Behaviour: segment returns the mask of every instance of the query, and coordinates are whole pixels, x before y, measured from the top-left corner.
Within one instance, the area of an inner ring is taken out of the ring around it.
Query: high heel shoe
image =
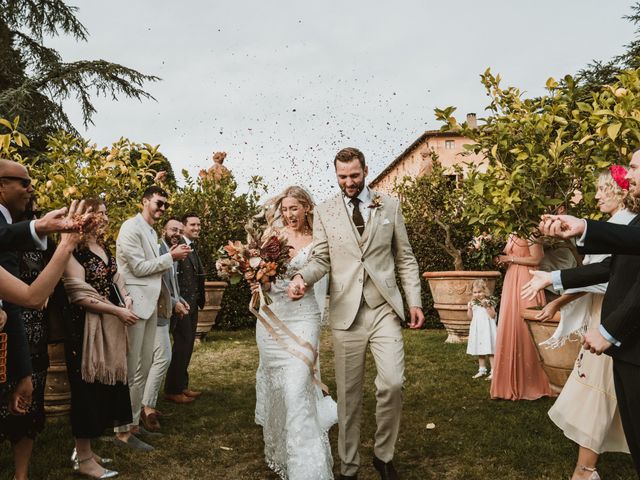
[[[80,472],[80,464],[94,459],[93,457],[89,457],[85,459],[81,460],[77,456],[73,461],[73,469],[75,474],[84,475],[88,477],[99,479],[106,479],[113,478],[119,475],[119,472],[107,469],[105,469],[102,475],[97,477],[86,473]]]
[[[583,471],[587,471],[592,473],[588,480],[601,480],[601,478],[598,473],[595,467],[589,467],[582,465],[580,465],[580,469]]]
[[[108,465],[114,464],[114,460],[111,458],[105,458],[101,457],[94,453],[93,456],[96,461],[97,462],[103,466]],[[71,457],[71,462],[74,463],[74,470],[76,470],[75,465],[77,461],[77,451],[74,447]]]

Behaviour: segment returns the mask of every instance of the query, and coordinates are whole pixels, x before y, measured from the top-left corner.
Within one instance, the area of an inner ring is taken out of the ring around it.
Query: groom
[[[410,328],[420,328],[424,322],[418,266],[409,243],[398,199],[371,191],[364,183],[368,172],[363,153],[354,148],[346,148],[337,153],[334,162],[340,193],[315,208],[313,232],[314,240],[312,257],[306,266],[295,274],[289,286],[288,296],[294,300],[301,299],[308,287],[330,272],[330,317],[334,343],[339,425],[338,449],[341,460],[341,480],[356,479],[360,462],[359,453],[362,395],[366,350],[369,346],[376,364],[377,376],[375,380],[377,401],[376,414],[377,429],[375,439],[373,464],[383,480],[399,478],[392,463],[400,422],[404,373],[404,352],[400,321],[404,318],[403,302],[396,280],[396,268],[410,307]]]

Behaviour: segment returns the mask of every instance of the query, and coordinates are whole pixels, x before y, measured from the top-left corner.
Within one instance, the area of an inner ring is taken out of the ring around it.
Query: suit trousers
[[[339,431],[338,440],[338,450],[341,461],[341,474],[351,476],[356,474],[360,464],[359,451],[363,385],[367,345],[369,347],[376,365],[377,375],[375,379],[376,393],[376,421],[377,427],[375,435],[374,454],[384,462],[392,461],[399,430],[402,405],[402,387],[404,379],[404,356],[403,341],[400,320],[390,305],[386,302],[372,309],[363,301],[353,323],[348,330],[333,329],[333,337],[335,357],[335,371],[337,390]]]
[[[198,307],[195,301],[192,305],[190,301],[190,313],[181,318],[172,317],[173,348],[171,360],[165,384],[165,393],[170,394],[178,394],[189,387],[189,382],[188,369],[193,351],[198,318]]]
[[[618,360],[614,356],[613,365],[614,382],[620,415],[625,435],[634,464],[636,471],[640,478],[640,366]]]
[[[142,405],[148,407],[155,408],[159,391],[170,364],[171,360],[171,343],[169,331],[169,324],[164,325],[158,325],[156,328],[155,341],[152,364],[150,368],[148,378],[146,383],[142,400]]]
[[[132,424],[113,428],[117,432],[125,432],[130,430],[132,426],[137,426],[139,422],[143,396],[147,379],[152,362],[155,343],[155,337],[157,325],[157,313],[155,310],[151,317],[147,319],[139,319],[135,324],[128,327],[128,346],[127,357],[128,383],[130,392],[132,416]]]

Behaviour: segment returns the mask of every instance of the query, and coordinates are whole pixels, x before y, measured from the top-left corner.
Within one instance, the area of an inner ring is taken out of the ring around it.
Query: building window
[[[459,181],[461,180],[458,175],[454,174],[448,174],[450,175],[445,175],[446,177],[446,182],[450,189],[451,188],[455,188],[459,186]]]
[[[455,141],[453,140],[445,140],[445,149],[454,149],[455,147]]]

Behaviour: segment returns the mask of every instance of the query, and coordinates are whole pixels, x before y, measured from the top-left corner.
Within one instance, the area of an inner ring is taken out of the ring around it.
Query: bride
[[[314,204],[309,194],[302,187],[292,186],[268,203],[267,218],[270,224],[283,227],[282,231],[292,248],[289,269],[285,277],[266,287],[273,302],[268,308],[276,315],[270,316],[262,304],[260,313],[263,320],[257,322],[256,336],[260,359],[256,377],[256,403],[255,422],[263,427],[266,461],[269,467],[283,479],[294,480],[318,480],[333,479],[332,468],[333,464],[328,436],[328,429],[337,422],[337,406],[330,396],[322,396],[318,358],[320,326],[326,288],[319,287],[316,295],[307,295],[296,303],[288,299],[287,290],[290,274],[300,269],[308,261],[311,251]],[[252,289],[256,291],[257,283]]]

